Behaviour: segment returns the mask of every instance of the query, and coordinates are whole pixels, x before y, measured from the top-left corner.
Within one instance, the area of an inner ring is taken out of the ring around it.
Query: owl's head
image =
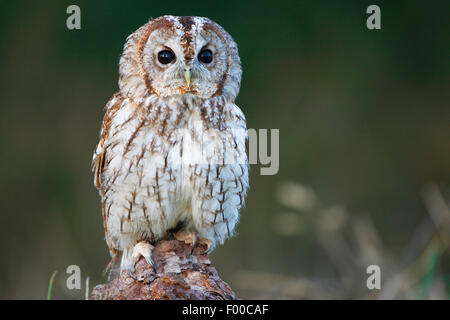
[[[233,101],[237,96],[240,85],[242,71],[236,43],[228,33],[219,25],[207,18],[199,17],[187,17],[164,16],[151,20],[128,37],[120,62],[120,75],[119,84],[122,94],[138,100],[154,94],[160,97],[167,97],[184,94],[191,94],[201,98],[224,97],[226,101]]]

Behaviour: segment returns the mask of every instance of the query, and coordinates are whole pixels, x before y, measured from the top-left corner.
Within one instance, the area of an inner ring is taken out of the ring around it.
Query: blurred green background
[[[101,272],[110,259],[104,239],[99,196],[93,185],[91,162],[107,100],[118,90],[118,60],[126,37],[150,18],[166,14],[207,16],[222,25],[238,42],[244,72],[241,91],[236,101],[246,115],[249,128],[280,128],[280,170],[276,176],[260,176],[260,165],[252,165],[251,188],[236,236],[214,251],[211,258],[220,275],[241,298],[333,299],[338,298],[447,298],[450,292],[450,260],[448,255],[450,180],[450,48],[449,1],[275,1],[63,1],[2,1],[0,9],[0,85],[0,299],[45,299],[50,275],[57,269],[52,295],[54,299],[84,299],[85,277],[90,276],[90,286],[106,281]],[[382,30],[371,31],[366,28],[366,7],[377,3],[381,8]],[[371,291],[366,288],[366,267],[371,264],[379,265],[382,273],[382,289]],[[82,290],[67,290],[65,269],[72,264],[79,265],[82,273]],[[81,30],[68,30],[66,9],[72,3],[81,7]]]

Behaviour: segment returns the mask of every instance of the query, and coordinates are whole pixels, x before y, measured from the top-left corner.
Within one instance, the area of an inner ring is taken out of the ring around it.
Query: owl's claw
[[[127,274],[135,281],[143,281],[136,277],[134,273],[136,264],[139,260],[141,256],[145,259],[147,263],[151,266],[154,272],[156,273],[156,269],[153,261],[151,257],[154,248],[150,243],[143,241],[139,241],[133,248],[131,253],[131,247],[124,252],[124,256],[122,262],[122,270],[126,270]]]
[[[134,268],[129,267],[126,271],[127,271],[128,276],[132,278],[132,279],[136,281],[138,280],[136,276],[134,274]]]
[[[212,251],[212,245],[213,241],[202,237],[198,237],[196,233],[190,232],[184,230],[180,230],[174,235],[175,239],[183,242],[187,244],[192,246],[191,252],[191,256],[193,253],[196,245],[198,244],[202,244],[206,245],[206,248],[205,253],[208,254]]]
[[[156,269],[153,261],[151,257],[144,257],[148,264],[151,265],[152,268],[155,273],[156,273]]]
[[[191,249],[190,254],[193,255],[197,239],[198,238],[195,238],[192,244],[192,248]]]
[[[206,250],[203,252],[207,255],[208,255],[212,252],[213,248],[212,243],[213,245],[213,241],[209,239],[205,238],[199,238],[198,241],[199,244],[203,244],[206,245]]]
[[[142,242],[139,242],[134,246],[132,255],[133,267],[137,262],[140,258],[142,256],[152,268],[155,273],[156,273],[156,269],[154,265],[154,263],[151,257],[152,256],[152,252],[154,248],[150,243],[144,241],[140,241]]]
[[[197,240],[197,236],[195,233],[186,231],[187,230],[179,230],[178,232],[174,234],[174,238],[179,241],[181,241],[188,245],[192,245],[191,254],[192,256]]]

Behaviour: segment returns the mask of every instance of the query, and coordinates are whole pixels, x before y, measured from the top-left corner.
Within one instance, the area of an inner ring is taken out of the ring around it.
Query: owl
[[[233,234],[248,188],[248,163],[245,145],[247,137],[246,121],[243,113],[234,101],[239,91],[242,72],[237,46],[232,37],[219,25],[207,18],[199,17],[162,16],[151,20],[133,33],[127,38],[119,64],[119,91],[107,102],[98,145],[93,156],[94,181],[102,199],[102,213],[106,241],[112,257],[110,264],[134,277],[134,267],[141,255],[152,266],[152,251],[157,241],[172,236],[193,246],[197,243],[205,243],[208,253]]]

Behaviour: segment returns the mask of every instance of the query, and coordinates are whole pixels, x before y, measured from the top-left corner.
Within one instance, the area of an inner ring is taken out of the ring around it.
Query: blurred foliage
[[[450,82],[449,1],[408,2],[404,1],[244,1],[54,1],[2,1],[0,8],[0,80],[2,91],[0,98],[0,252],[0,298],[24,298],[45,299],[49,278],[54,270],[58,270],[52,293],[52,299],[83,299],[85,290],[65,290],[65,271],[68,265],[75,264],[81,267],[83,279],[89,275],[92,285],[104,281],[101,273],[109,258],[103,234],[100,203],[90,170],[92,152],[97,142],[105,103],[117,89],[118,61],[125,38],[150,18],[166,14],[208,16],[224,27],[238,43],[244,71],[241,92],[236,101],[246,114],[249,128],[280,128],[280,172],[274,176],[259,176],[259,165],[252,166],[250,191],[237,236],[214,251],[212,260],[221,275],[242,298],[360,298],[377,296],[366,288],[366,262],[380,265],[384,282],[411,263],[411,258],[398,259],[423,222],[427,230],[434,230],[420,193],[424,184],[433,180],[439,186],[444,200],[450,197]],[[439,253],[422,259],[414,285],[392,297],[413,298],[448,297],[449,250],[441,239]],[[377,2],[382,10],[382,30],[371,31],[366,28],[366,7]],[[71,31],[66,28],[66,7],[78,3],[82,12],[82,30]],[[292,198],[283,191],[277,196],[287,182],[298,187]],[[315,195],[305,207],[294,197]],[[359,262],[351,253],[357,249],[367,256]],[[279,292],[267,289],[275,284],[284,285]],[[361,248],[369,234],[376,235]]]

